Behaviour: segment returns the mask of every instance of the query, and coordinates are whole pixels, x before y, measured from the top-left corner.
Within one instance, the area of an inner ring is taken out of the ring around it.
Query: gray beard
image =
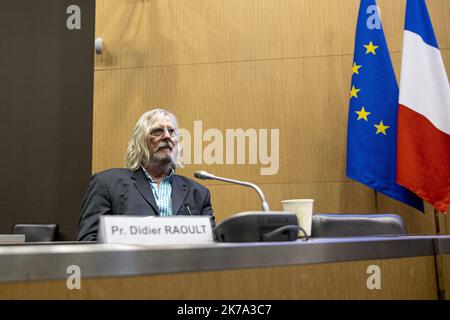
[[[171,155],[163,154],[158,153],[160,152],[154,152],[150,157],[148,164],[153,166],[157,166],[161,168],[172,168],[174,167],[174,163]]]

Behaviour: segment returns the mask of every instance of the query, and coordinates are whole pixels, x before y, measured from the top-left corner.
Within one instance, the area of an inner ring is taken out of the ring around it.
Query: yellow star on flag
[[[353,73],[351,74],[358,74],[359,76],[359,69],[363,66],[361,65],[357,65],[355,61],[354,64],[352,68]]]
[[[377,130],[376,134],[382,133],[382,134],[386,135],[386,129],[390,128],[390,126],[385,126],[383,123],[383,121],[379,121],[381,122],[377,125],[373,125],[377,128]]]
[[[380,47],[379,46],[375,46],[372,42],[371,40],[370,43],[368,45],[364,45],[364,46],[366,49],[366,54],[373,53],[371,54],[376,55],[376,54],[375,50]]]
[[[355,86],[352,86],[352,88],[350,94],[350,98],[354,97],[357,98],[358,98],[358,92],[362,90],[360,89],[355,88]]]
[[[371,114],[371,112],[366,112],[365,108],[363,106],[362,109],[360,111],[356,111],[354,112],[358,114],[358,119],[356,120],[364,119],[365,121],[369,121],[368,120],[367,116]]]

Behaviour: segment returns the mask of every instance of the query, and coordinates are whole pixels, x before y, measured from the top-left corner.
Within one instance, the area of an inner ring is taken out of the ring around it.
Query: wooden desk
[[[150,246],[98,244],[9,245],[0,247],[0,298],[15,299],[438,299],[438,281],[435,256],[437,236],[408,236],[404,237],[376,237],[313,239],[309,241],[234,244],[228,243],[218,243],[210,245]],[[70,276],[66,271],[69,265],[78,265],[81,270],[81,290],[68,290],[65,281]],[[368,267],[374,265],[380,268],[381,289],[368,289],[367,282],[371,274],[367,273]],[[442,244],[449,242],[450,237],[438,237]]]

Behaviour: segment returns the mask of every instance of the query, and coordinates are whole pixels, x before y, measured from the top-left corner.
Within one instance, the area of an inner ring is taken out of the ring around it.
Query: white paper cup
[[[283,211],[288,212],[294,212],[297,216],[299,226],[303,228],[309,237],[311,234],[312,217],[313,211],[313,207],[314,199],[293,199],[289,200],[282,200]],[[303,232],[299,229],[298,237],[305,236]]]

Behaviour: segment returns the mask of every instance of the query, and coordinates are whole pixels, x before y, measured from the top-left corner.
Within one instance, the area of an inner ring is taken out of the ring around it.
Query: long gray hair
[[[178,128],[177,119],[173,114],[163,109],[154,109],[146,112],[140,117],[136,124],[132,134],[128,143],[126,158],[127,167],[133,171],[135,171],[140,168],[141,164],[145,166],[150,160],[151,153],[148,147],[150,132],[165,118],[169,118],[171,122],[176,129]],[[179,142],[175,146],[172,160],[175,167],[182,167],[181,160],[179,156]],[[174,138],[178,141],[178,137]]]

